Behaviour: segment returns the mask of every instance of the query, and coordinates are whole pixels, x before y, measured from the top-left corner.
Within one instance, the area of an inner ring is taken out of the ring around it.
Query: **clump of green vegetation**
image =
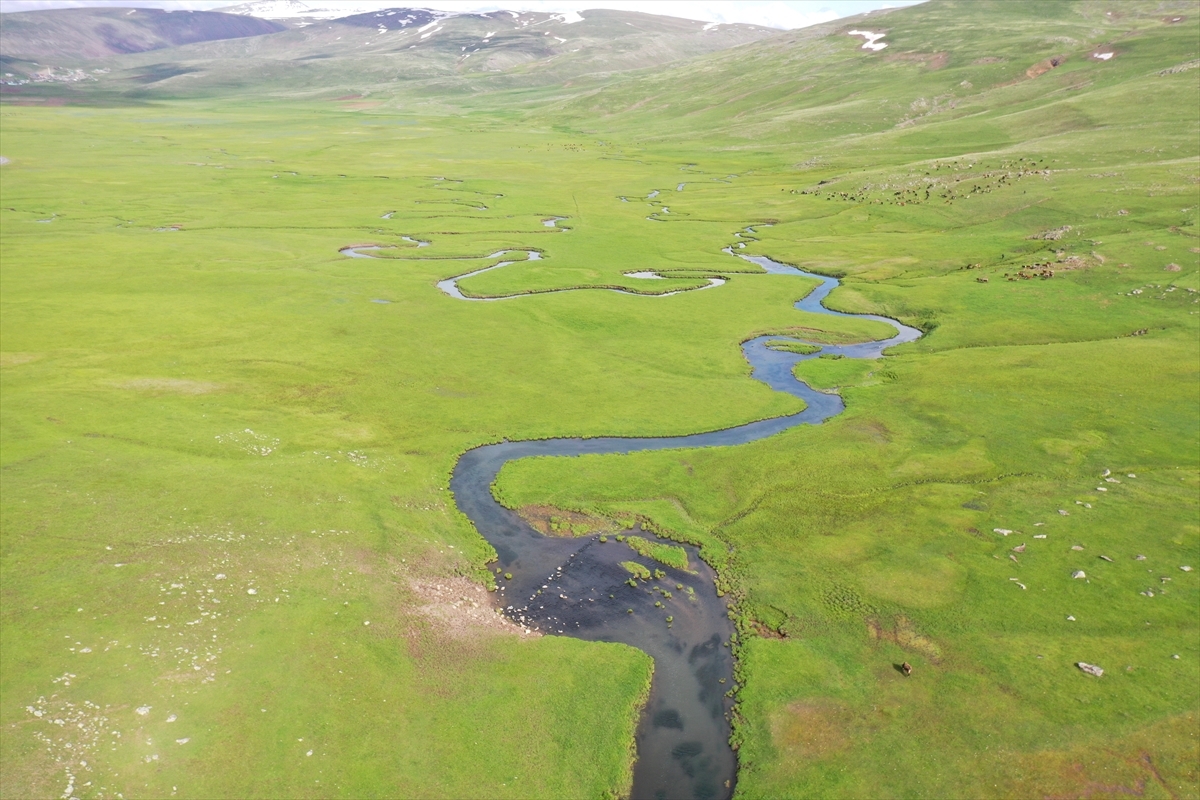
[[[634,551],[645,557],[650,558],[677,569],[686,570],[688,566],[687,552],[681,547],[652,541],[640,536],[632,535],[626,537],[625,541]]]
[[[807,343],[784,340],[773,340],[766,343],[767,347],[774,350],[789,352],[805,355],[816,353],[822,349],[821,346]]]
[[[846,359],[834,360],[819,358],[797,363],[793,369],[794,375],[815,389],[821,390],[838,389],[843,387],[863,385],[871,381],[871,372],[878,369],[878,364],[869,360],[857,359]]]
[[[607,543],[608,539],[606,535],[601,535],[599,538],[600,543]]]
[[[651,576],[651,571],[646,567],[638,562],[630,561],[623,561],[620,565],[635,577],[644,581],[650,580]]]

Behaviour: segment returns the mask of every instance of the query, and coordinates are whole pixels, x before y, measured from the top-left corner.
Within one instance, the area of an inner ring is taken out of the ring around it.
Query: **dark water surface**
[[[524,457],[627,453],[661,449],[730,446],[755,441],[801,424],[815,424],[840,413],[845,406],[839,395],[817,392],[791,375],[795,363],[827,353],[853,358],[878,358],[886,347],[918,339],[920,331],[887,318],[828,311],[820,303],[839,282],[756,256],[740,256],[773,273],[817,278],[822,283],[795,306],[801,310],[841,316],[856,316],[883,321],[896,329],[896,335],[884,341],[847,345],[824,345],[819,352],[807,355],[771,350],[765,343],[785,337],[759,337],[743,343],[743,353],[753,368],[753,377],[774,389],[802,398],[808,406],[803,412],[711,432],[662,438],[572,438],[491,444],[466,452],[455,466],[450,486],[458,506],[496,550],[501,568],[514,576],[497,592],[506,615],[541,632],[597,641],[624,642],[654,657],[655,670],[650,697],[639,724],[632,798],[706,799],[730,797],[736,776],[736,758],[728,742],[732,660],[728,646],[733,627],[725,601],[716,595],[713,571],[698,558],[696,548],[687,546],[690,572],[673,569],[642,557],[616,539],[544,537],[493,498],[490,488],[503,464]],[[665,578],[630,586],[622,561],[635,561],[666,573]]]
[[[897,333],[887,340],[847,345],[819,345],[820,351],[805,355],[769,349],[767,341],[803,341],[779,336],[756,337],[741,345],[755,380],[804,400],[807,406],[803,412],[715,431],[681,436],[649,438],[612,437],[511,441],[478,447],[461,455],[449,483],[457,505],[496,550],[501,568],[513,578],[498,581],[497,602],[511,619],[533,630],[592,641],[621,642],[643,650],[656,661],[651,693],[639,723],[632,795],[635,800],[722,800],[732,795],[738,763],[729,742],[731,701],[725,694],[734,685],[729,639],[734,630],[725,600],[716,596],[714,571],[699,559],[696,547],[686,546],[689,568],[681,571],[642,557],[610,535],[606,544],[597,537],[563,538],[542,536],[514,512],[499,505],[490,488],[504,463],[525,457],[631,453],[650,450],[730,446],[756,441],[802,424],[815,424],[841,413],[845,406],[840,396],[817,391],[792,376],[796,362],[834,353],[849,358],[878,359],[886,347],[917,340],[921,331],[881,316],[846,314],[825,309],[821,301],[839,284],[836,279],[811,274],[760,256],[746,256],[727,248],[725,252],[756,264],[771,274],[802,276],[819,280],[821,284],[794,306],[800,310],[829,315],[872,319],[891,325]],[[631,575],[620,563],[632,560],[664,576],[628,586]],[[505,262],[438,283],[439,290],[464,301],[457,280],[514,262]],[[369,258],[362,247],[342,250],[348,256]],[[629,532],[653,540],[655,535],[636,530]]]

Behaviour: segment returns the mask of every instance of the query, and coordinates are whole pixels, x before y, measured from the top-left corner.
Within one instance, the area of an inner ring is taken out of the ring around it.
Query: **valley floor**
[[[494,493],[505,505],[584,536],[634,523],[701,548],[735,610],[737,797],[1200,796],[1200,273],[1193,80],[1151,72],[1089,97],[1089,126],[1009,113],[802,143],[644,138],[617,120],[551,128],[480,108],[463,118],[295,101],[161,100],[146,106],[2,107],[1,297],[0,796],[586,797],[620,795],[630,788],[633,736],[654,666],[638,649],[531,632],[494,612],[495,553],[455,507],[448,481],[459,454],[486,442],[568,436],[665,436],[712,430],[799,411],[802,403],[751,380],[739,344],[763,333],[840,344],[890,336],[885,323],[794,310],[814,281],[764,272],[724,248],[842,277],[831,308],[893,317],[925,333],[875,361],[815,357],[796,367],[799,378],[845,398],[845,414],[741,447],[520,460],[501,471]],[[460,281],[465,297],[521,296],[497,302],[462,302],[436,285],[504,261],[514,262]],[[351,245],[384,247],[363,260],[340,252]]]

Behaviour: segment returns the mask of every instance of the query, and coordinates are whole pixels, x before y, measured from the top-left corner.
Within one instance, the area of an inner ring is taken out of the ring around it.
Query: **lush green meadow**
[[[737,605],[739,796],[1200,796],[1200,132],[1193,71],[1169,71],[1197,60],[1197,20],[1165,25],[1159,4],[1126,5],[1122,23],[1097,4],[1072,4],[1036,36],[1020,7],[933,3],[888,15],[890,50],[867,54],[852,37],[795,32],[562,100],[562,88],[463,98],[454,115],[422,108],[401,92],[371,108],[265,92],[260,98],[162,97],[106,105],[0,106],[0,341],[0,481],[0,795],[550,797],[618,796],[629,789],[632,734],[653,664],[634,648],[523,634],[489,609],[489,547],[455,509],[446,484],[461,451],[503,438],[684,434],[797,411],[801,404],[752,380],[738,344],[764,332],[844,342],[887,336],[887,325],[794,311],[812,281],[770,274],[720,251],[729,245],[844,279],[830,306],[897,317],[927,333],[876,364],[813,358],[797,374],[846,398],[844,415],[743,447],[517,462],[503,471],[496,492],[507,503],[642,517],[651,528],[701,545]],[[514,249],[542,254],[462,282],[473,296],[593,287],[483,303],[450,299],[434,283],[511,258]],[[766,98],[719,101],[705,81],[759,75]],[[625,295],[699,287],[709,275],[729,278],[721,287],[663,297]],[[387,246],[374,261],[338,254],[354,243]],[[1065,65],[1030,79],[1025,68],[1062,51]],[[930,43],[955,18],[972,34]],[[1118,55],[1106,63],[1087,56],[1111,37]],[[1102,679],[1081,673],[1079,660],[1104,667]],[[929,57],[882,60],[912,49]]]

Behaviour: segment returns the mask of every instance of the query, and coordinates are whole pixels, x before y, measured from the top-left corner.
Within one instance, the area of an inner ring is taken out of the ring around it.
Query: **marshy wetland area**
[[[398,78],[313,24],[233,38],[61,63],[93,79],[0,86],[0,797],[842,798],[881,797],[1200,798],[1200,17],[1190,2],[930,2],[792,31],[731,30],[699,50],[702,31],[628,12],[445,18]],[[673,54],[669,64],[640,63],[621,37],[633,25]],[[518,51],[528,30],[542,53],[485,62],[486,43]],[[18,28],[5,13],[5,70],[26,69],[11,53]]]

